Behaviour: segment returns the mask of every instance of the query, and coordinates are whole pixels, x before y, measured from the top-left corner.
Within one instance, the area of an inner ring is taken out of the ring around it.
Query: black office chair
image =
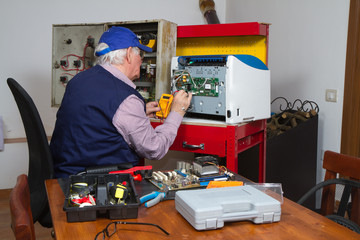
[[[344,186],[344,191],[342,195],[340,204],[338,209],[336,213],[325,215],[325,217],[358,233],[360,233],[360,226],[356,224],[356,223],[345,217],[345,212],[351,217],[351,204],[348,203],[349,199],[349,194],[352,188],[360,188],[360,183],[352,180],[344,179],[330,179],[325,181],[321,182],[312,188],[304,195],[299,199],[297,203],[302,205],[307,199],[317,191],[331,185],[336,185],[336,184]],[[311,209],[314,211],[320,213],[320,209]]]
[[[360,193],[360,158],[355,157],[330,151],[324,152],[323,167],[326,171],[324,181],[318,184],[309,190],[297,203],[302,204],[313,194],[322,188],[322,196],[321,209],[311,209],[342,225],[360,234],[360,203],[359,199]],[[337,212],[335,212],[335,197],[336,185],[344,185],[344,190],[341,197]],[[337,174],[348,178],[350,179],[337,178]],[[349,218],[345,218],[346,212]],[[351,195],[351,203],[349,201]]]
[[[8,78],[7,81],[9,87],[14,97],[18,107],[22,120],[26,134],[28,146],[29,156],[28,183],[29,182],[31,208],[34,224],[37,220],[43,227],[52,227],[52,223],[45,186],[45,179],[53,179],[53,162],[47,137],[38,111],[32,99],[24,89],[13,78]]]

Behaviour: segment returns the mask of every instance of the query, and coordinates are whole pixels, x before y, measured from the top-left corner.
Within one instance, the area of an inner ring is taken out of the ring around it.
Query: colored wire
[[[81,71],[83,71],[87,69],[91,68],[91,66],[86,67],[86,59],[90,59],[91,58],[86,56],[86,51],[88,47],[90,47],[91,46],[87,43],[86,43],[83,49],[83,56],[81,56],[74,54],[68,54],[62,57],[61,60],[67,59],[66,60],[69,65],[69,57],[73,57],[76,59],[73,61],[80,61],[82,64],[82,68],[76,67],[78,68],[68,68],[61,65],[62,70],[67,71],[76,71],[76,74]],[[88,40],[90,37],[92,36],[88,36]]]

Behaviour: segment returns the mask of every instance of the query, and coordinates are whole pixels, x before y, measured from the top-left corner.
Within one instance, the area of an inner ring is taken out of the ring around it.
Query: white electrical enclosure
[[[174,57],[172,60],[172,93],[182,89],[186,91],[192,92],[193,96],[191,104],[188,110],[188,115],[198,117],[223,119],[228,123],[238,123],[270,118],[270,72],[266,65],[256,57],[249,55],[215,55],[213,56],[186,56]]]
[[[246,63],[235,56],[229,56],[227,62],[226,85],[226,112],[227,110],[226,122],[231,123],[243,122],[269,118],[271,105],[270,101],[270,71],[267,69],[262,69],[254,63],[249,65],[251,63]]]

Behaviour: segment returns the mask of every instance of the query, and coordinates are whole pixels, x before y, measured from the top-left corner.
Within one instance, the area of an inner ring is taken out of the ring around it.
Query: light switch
[[[326,89],[326,94],[325,98],[327,99],[324,99],[328,102],[337,102],[337,90],[333,89]]]

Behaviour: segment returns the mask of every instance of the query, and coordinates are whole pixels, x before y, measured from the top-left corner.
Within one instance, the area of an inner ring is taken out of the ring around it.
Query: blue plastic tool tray
[[[66,213],[68,222],[74,222],[93,221],[100,217],[112,219],[133,219],[138,217],[138,209],[140,205],[140,201],[135,189],[133,177],[129,174],[107,174],[105,175],[78,175],[70,176],[67,187],[63,209]],[[73,183],[85,183],[94,186],[96,205],[80,207],[72,205],[70,201],[71,187]],[[126,181],[129,185],[128,190],[129,190],[129,194],[124,203],[116,204],[112,204],[110,200],[108,183],[112,182],[114,183]]]

